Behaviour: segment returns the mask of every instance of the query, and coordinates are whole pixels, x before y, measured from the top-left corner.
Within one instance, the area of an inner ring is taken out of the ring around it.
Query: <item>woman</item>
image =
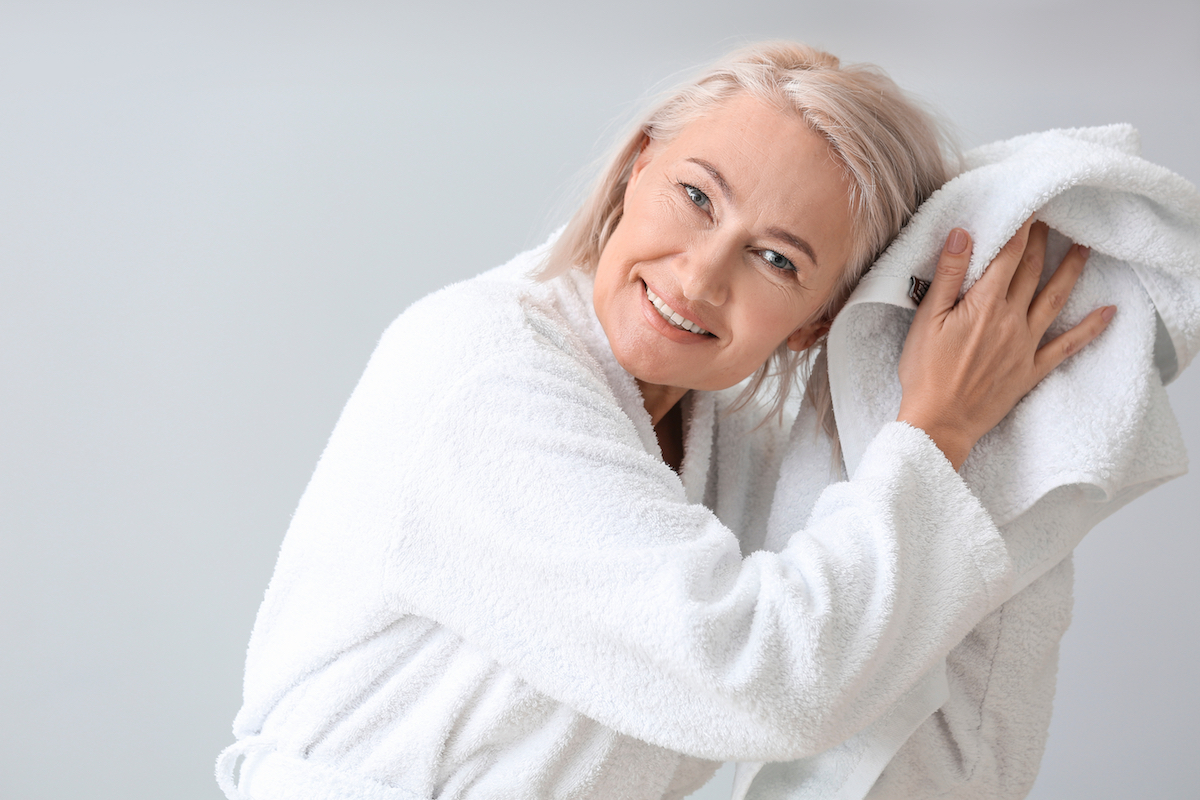
[[[721,760],[790,761],[835,746],[874,721],[997,604],[1010,566],[996,529],[955,472],[974,443],[1056,364],[1100,333],[1114,309],[1101,309],[1040,350],[1037,345],[1083,267],[1086,252],[1074,247],[1038,294],[1046,231],[1027,224],[962,300],[956,301],[971,250],[966,231],[950,230],[935,280],[913,324],[901,370],[905,394],[898,421],[880,433],[853,479],[830,487],[781,553],[752,552],[762,540],[787,433],[727,391],[748,377],[752,393],[774,381],[780,414],[799,355],[813,352],[856,281],[919,204],[947,177],[933,127],[884,76],[798,45],[776,44],[742,50],[659,104],[624,143],[585,205],[552,244],[507,266],[431,296],[406,311],[387,332],[345,410],[292,523],[250,643],[244,705],[218,769],[228,796],[631,798],[682,797],[705,781]],[[824,409],[820,372],[807,385],[808,401]],[[247,756],[237,788],[231,777],[239,754]],[[540,283],[524,276],[541,263]]]

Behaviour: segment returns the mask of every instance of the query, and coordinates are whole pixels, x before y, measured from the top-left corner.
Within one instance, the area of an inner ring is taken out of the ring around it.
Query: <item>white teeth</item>
[[[684,317],[672,309],[646,286],[646,294],[648,298],[662,317],[676,327],[690,332],[702,335],[711,335],[709,332]]]

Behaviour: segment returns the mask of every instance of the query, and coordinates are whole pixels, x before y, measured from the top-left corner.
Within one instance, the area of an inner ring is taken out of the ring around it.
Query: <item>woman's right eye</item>
[[[698,207],[702,209],[707,210],[710,202],[708,197],[704,192],[693,186],[686,184],[682,184],[690,200]]]

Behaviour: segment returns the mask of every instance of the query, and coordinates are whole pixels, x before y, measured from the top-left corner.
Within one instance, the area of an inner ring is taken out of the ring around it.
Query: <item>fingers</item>
[[[976,285],[981,287],[980,291],[988,293],[1002,300],[1008,297],[1011,284],[1026,251],[1033,226],[1033,218],[1029,217],[999,251]]]
[[[1031,329],[1039,340],[1063,308],[1071,292],[1082,273],[1089,254],[1089,249],[1078,245],[1073,245],[1044,287],[1029,306],[1028,321]]]
[[[1074,327],[1055,338],[1038,350],[1035,356],[1035,369],[1037,382],[1041,380],[1068,357],[1096,338],[1108,325],[1116,311],[1116,306],[1109,305],[1095,310]]]
[[[1010,302],[1019,304],[1021,308],[1028,309],[1040,281],[1043,269],[1049,228],[1045,223],[1035,222],[1030,226],[1026,244],[1015,270],[1008,288],[1008,298]]]
[[[955,228],[949,234],[938,262],[934,278],[919,307],[918,313],[945,315],[956,303],[969,265],[972,246],[970,235],[963,228]]]

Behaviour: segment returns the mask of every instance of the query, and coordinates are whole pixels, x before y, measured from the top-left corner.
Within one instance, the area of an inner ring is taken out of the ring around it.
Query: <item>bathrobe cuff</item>
[[[927,488],[922,497],[930,515],[944,515],[945,520],[956,519],[966,524],[956,525],[957,537],[972,556],[981,584],[988,597],[988,611],[997,607],[1011,596],[1013,581],[1013,565],[1003,538],[985,509],[940,448],[924,430],[901,421],[886,424],[867,448],[852,479],[859,480],[875,476],[882,470],[894,469],[893,461],[899,455],[910,468],[918,471]]]

